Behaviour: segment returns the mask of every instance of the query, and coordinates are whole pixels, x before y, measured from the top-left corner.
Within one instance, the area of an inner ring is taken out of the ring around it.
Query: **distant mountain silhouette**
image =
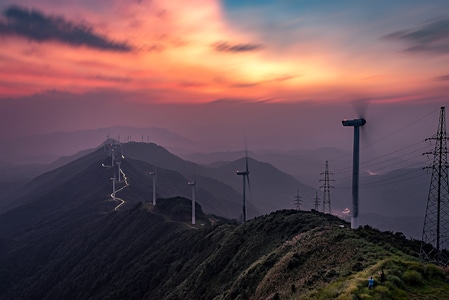
[[[254,159],[250,158],[249,163],[251,186],[251,192],[248,196],[248,215],[252,217],[278,209],[293,208],[293,199],[298,188],[305,199],[305,209],[309,209],[312,207],[311,200],[315,192],[313,188],[298,182],[294,177],[279,170],[267,163],[260,162]],[[208,166],[204,166],[184,160],[168,151],[162,147],[152,143],[149,144],[132,142],[123,144],[123,151],[125,155],[133,158],[148,162],[151,164],[176,171],[188,178],[197,178],[197,182],[201,179],[209,178],[208,186],[214,178],[216,188],[221,182],[231,187],[240,194],[242,193],[242,178],[236,175],[236,170],[245,168],[245,161],[244,157],[232,162],[222,162],[219,164]],[[220,189],[212,188],[211,192],[216,195],[220,195]],[[232,199],[241,206],[242,196]],[[211,210],[203,203],[204,210],[210,212]],[[215,215],[220,213],[214,211]]]
[[[366,170],[361,170],[360,187],[359,196],[361,217],[359,222],[363,225],[370,225],[383,230],[399,231],[410,237],[421,238],[430,180],[430,173],[421,168],[409,169],[394,169],[402,160],[398,158],[390,162],[391,166],[384,169],[385,173],[374,175],[368,175]],[[352,158],[351,153],[346,153],[334,148],[322,148],[314,150],[298,150],[251,153],[251,157],[267,162],[286,173],[291,174],[299,181],[317,187],[324,183],[317,180],[324,178],[319,174],[324,171],[324,163],[327,158],[339,158],[336,163],[330,165],[330,172],[339,171],[339,177],[346,178],[331,183],[336,188],[331,190],[331,202],[334,213],[343,216],[342,211],[346,208],[352,209],[351,187]],[[233,160],[237,157],[244,157],[244,151],[238,152],[220,152],[183,155],[193,161],[204,164],[210,167],[220,168],[228,164],[227,160]],[[310,209],[314,196],[307,193],[303,193],[305,208]],[[239,183],[224,181],[237,189]],[[240,169],[244,165],[234,166]],[[347,175],[341,175],[344,169]],[[318,195],[322,199],[322,190]],[[330,178],[335,179],[336,175]]]
[[[122,126],[114,126],[114,127],[64,132],[58,132],[47,134],[35,135],[10,139],[0,139],[0,160],[22,164],[31,163],[50,163],[58,159],[62,156],[69,156],[86,149],[91,148],[95,148],[109,137],[124,142],[133,141],[142,141],[142,137],[145,142],[152,142],[164,145],[169,148],[187,148],[192,147],[193,142],[177,134],[165,129],[152,127],[146,128],[138,128]]]
[[[249,195],[249,200],[255,205],[260,208],[261,211],[265,213],[284,208],[294,208],[293,200],[298,188],[304,200],[303,205],[303,210],[309,210],[313,207],[311,200],[315,192],[315,189],[299,182],[292,176],[277,169],[270,164],[262,162],[249,158],[248,161],[250,174],[249,175],[251,185],[251,189]],[[237,190],[242,190],[242,178],[236,175],[236,170],[243,170],[245,167],[245,158],[242,158],[228,163],[223,163],[214,170],[213,176],[219,180],[231,186]],[[249,210],[249,216],[255,216]]]
[[[280,150],[249,152],[249,156],[257,160],[269,163],[276,167],[276,168],[294,176],[299,181],[312,186],[320,185],[317,180],[319,179],[319,174],[324,171],[325,161],[337,157],[343,158],[337,161],[338,165],[331,165],[332,169],[340,169],[351,164],[352,160],[351,153],[342,151],[335,148],[318,148],[320,149],[306,150],[301,149],[291,150]],[[245,156],[245,151],[227,151],[225,152],[199,153],[186,154],[181,156],[189,160],[201,164],[215,166],[226,161],[233,161]]]
[[[208,162],[212,159],[219,159],[214,163],[203,165],[183,159],[155,143],[130,142],[122,144],[126,160],[138,160],[142,162],[134,164],[139,170],[137,175],[148,196],[144,201],[149,201],[152,187],[152,179],[147,173],[157,167],[159,172],[168,172],[168,177],[176,177],[180,187],[172,190],[170,182],[164,187],[163,181],[159,182],[158,197],[190,196],[190,190],[184,185],[186,181],[195,179],[198,183],[198,198],[206,212],[237,219],[240,218],[242,206],[242,178],[236,175],[236,170],[244,168],[244,151],[207,154],[203,154],[202,162]],[[312,208],[316,187],[321,183],[319,174],[316,170],[320,168],[320,158],[333,154],[345,155],[328,148],[324,148],[316,151],[284,151],[285,156],[272,152],[257,153],[249,152],[250,164],[251,191],[247,198],[247,209],[249,218],[275,210],[293,207],[293,198],[298,188],[303,199],[302,208],[308,210]],[[401,169],[372,176],[362,176],[360,183],[360,213],[370,215],[364,220],[363,215],[360,220],[361,224],[368,224],[384,230],[401,231],[407,236],[420,238],[431,175],[420,169]],[[68,178],[82,167],[82,162],[96,149],[87,149],[73,155],[60,158],[51,164],[16,165],[9,163],[0,164],[0,212],[22,205],[39,196],[39,189],[30,194],[34,187],[40,186],[43,191],[57,183],[59,179]],[[351,191],[350,162],[343,161],[342,166],[349,171],[346,181],[337,181],[332,183],[336,188],[331,190],[332,207],[335,214],[343,216],[341,212],[346,208],[351,208]],[[314,187],[307,186],[291,176],[279,170],[292,170],[310,182],[317,181]],[[38,177],[26,187],[23,186],[36,175],[58,168],[62,169],[49,172],[43,179]],[[265,157],[270,164],[262,163],[254,158]],[[101,149],[101,158],[106,155]],[[81,159],[72,166],[71,162]],[[332,166],[331,172],[339,166]],[[238,158],[233,160],[225,159]]]

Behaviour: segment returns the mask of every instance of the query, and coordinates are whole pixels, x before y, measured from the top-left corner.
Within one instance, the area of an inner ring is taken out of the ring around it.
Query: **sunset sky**
[[[244,134],[255,135],[255,145],[284,143],[285,147],[331,146],[337,143],[336,134],[340,134],[344,143],[351,141],[351,133],[338,122],[345,117],[356,117],[353,102],[368,101],[370,113],[377,122],[377,138],[382,137],[433,112],[430,128],[422,132],[423,137],[436,130],[439,106],[449,103],[449,4],[448,0],[416,1],[411,0],[341,1],[221,1],[194,0],[190,1],[56,0],[0,0],[0,133],[2,137],[122,125],[145,127],[164,127],[196,140],[218,144],[241,143]]]

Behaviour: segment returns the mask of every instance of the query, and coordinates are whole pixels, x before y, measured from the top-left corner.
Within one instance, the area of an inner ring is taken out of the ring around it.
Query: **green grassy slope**
[[[194,227],[190,223],[190,199],[178,198],[160,200],[161,205],[157,210],[149,204],[140,204],[127,211],[114,213],[60,226],[45,236],[13,243],[0,254],[0,261],[5,262],[2,272],[3,283],[0,290],[0,298],[5,299],[291,299],[449,299],[448,274],[437,266],[420,264],[416,258],[419,242],[406,240],[402,235],[378,231],[368,227],[352,230],[347,223],[333,216],[315,212],[280,211],[253,219],[241,225],[206,215],[197,207],[198,222]],[[368,290],[366,280],[373,275],[376,281],[374,289]],[[383,269],[386,274],[386,282],[380,285],[378,273]]]

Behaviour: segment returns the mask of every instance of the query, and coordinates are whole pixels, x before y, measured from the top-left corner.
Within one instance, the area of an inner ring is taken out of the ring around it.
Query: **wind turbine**
[[[359,192],[359,155],[360,141],[359,143],[360,135],[360,127],[366,124],[366,119],[362,118],[350,120],[345,119],[341,122],[343,126],[349,126],[354,127],[353,157],[353,165],[352,188],[352,209],[351,228],[356,230],[359,226],[359,222],[358,218],[359,212],[359,198],[358,200]]]
[[[188,184],[192,186],[192,225],[195,225],[196,221],[195,211],[196,193],[196,182],[194,181],[189,181]]]
[[[248,186],[250,190],[249,170],[248,163],[248,156],[247,151],[246,149],[245,164],[245,171],[241,171],[237,170],[237,175],[241,175],[243,180],[243,208],[242,221],[245,222],[246,222],[246,182],[248,182]]]
[[[156,168],[154,172],[150,172],[149,174],[153,177],[153,206],[156,206]]]
[[[122,159],[124,159],[125,158],[123,154],[121,152],[119,158],[120,159],[115,160],[117,161],[118,171],[118,182],[121,182],[121,174],[122,170],[121,169],[121,163]]]

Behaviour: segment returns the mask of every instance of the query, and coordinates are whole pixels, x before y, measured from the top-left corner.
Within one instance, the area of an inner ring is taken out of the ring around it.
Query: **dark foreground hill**
[[[378,299],[449,299],[448,275],[436,266],[420,264],[416,258],[419,244],[406,239],[400,234],[383,233],[367,227],[356,230],[349,229],[347,223],[333,216],[314,212],[286,210],[259,217],[241,225],[205,215],[197,205],[198,223],[194,226],[190,225],[189,200],[183,198],[161,199],[159,209],[146,204],[139,204],[126,211],[94,216],[70,223],[64,222],[43,235],[31,234],[14,239],[1,239],[3,245],[0,249],[0,299],[7,299]],[[367,276],[375,276],[375,289],[367,290]],[[380,284],[378,273],[383,269],[386,274],[386,282]]]

